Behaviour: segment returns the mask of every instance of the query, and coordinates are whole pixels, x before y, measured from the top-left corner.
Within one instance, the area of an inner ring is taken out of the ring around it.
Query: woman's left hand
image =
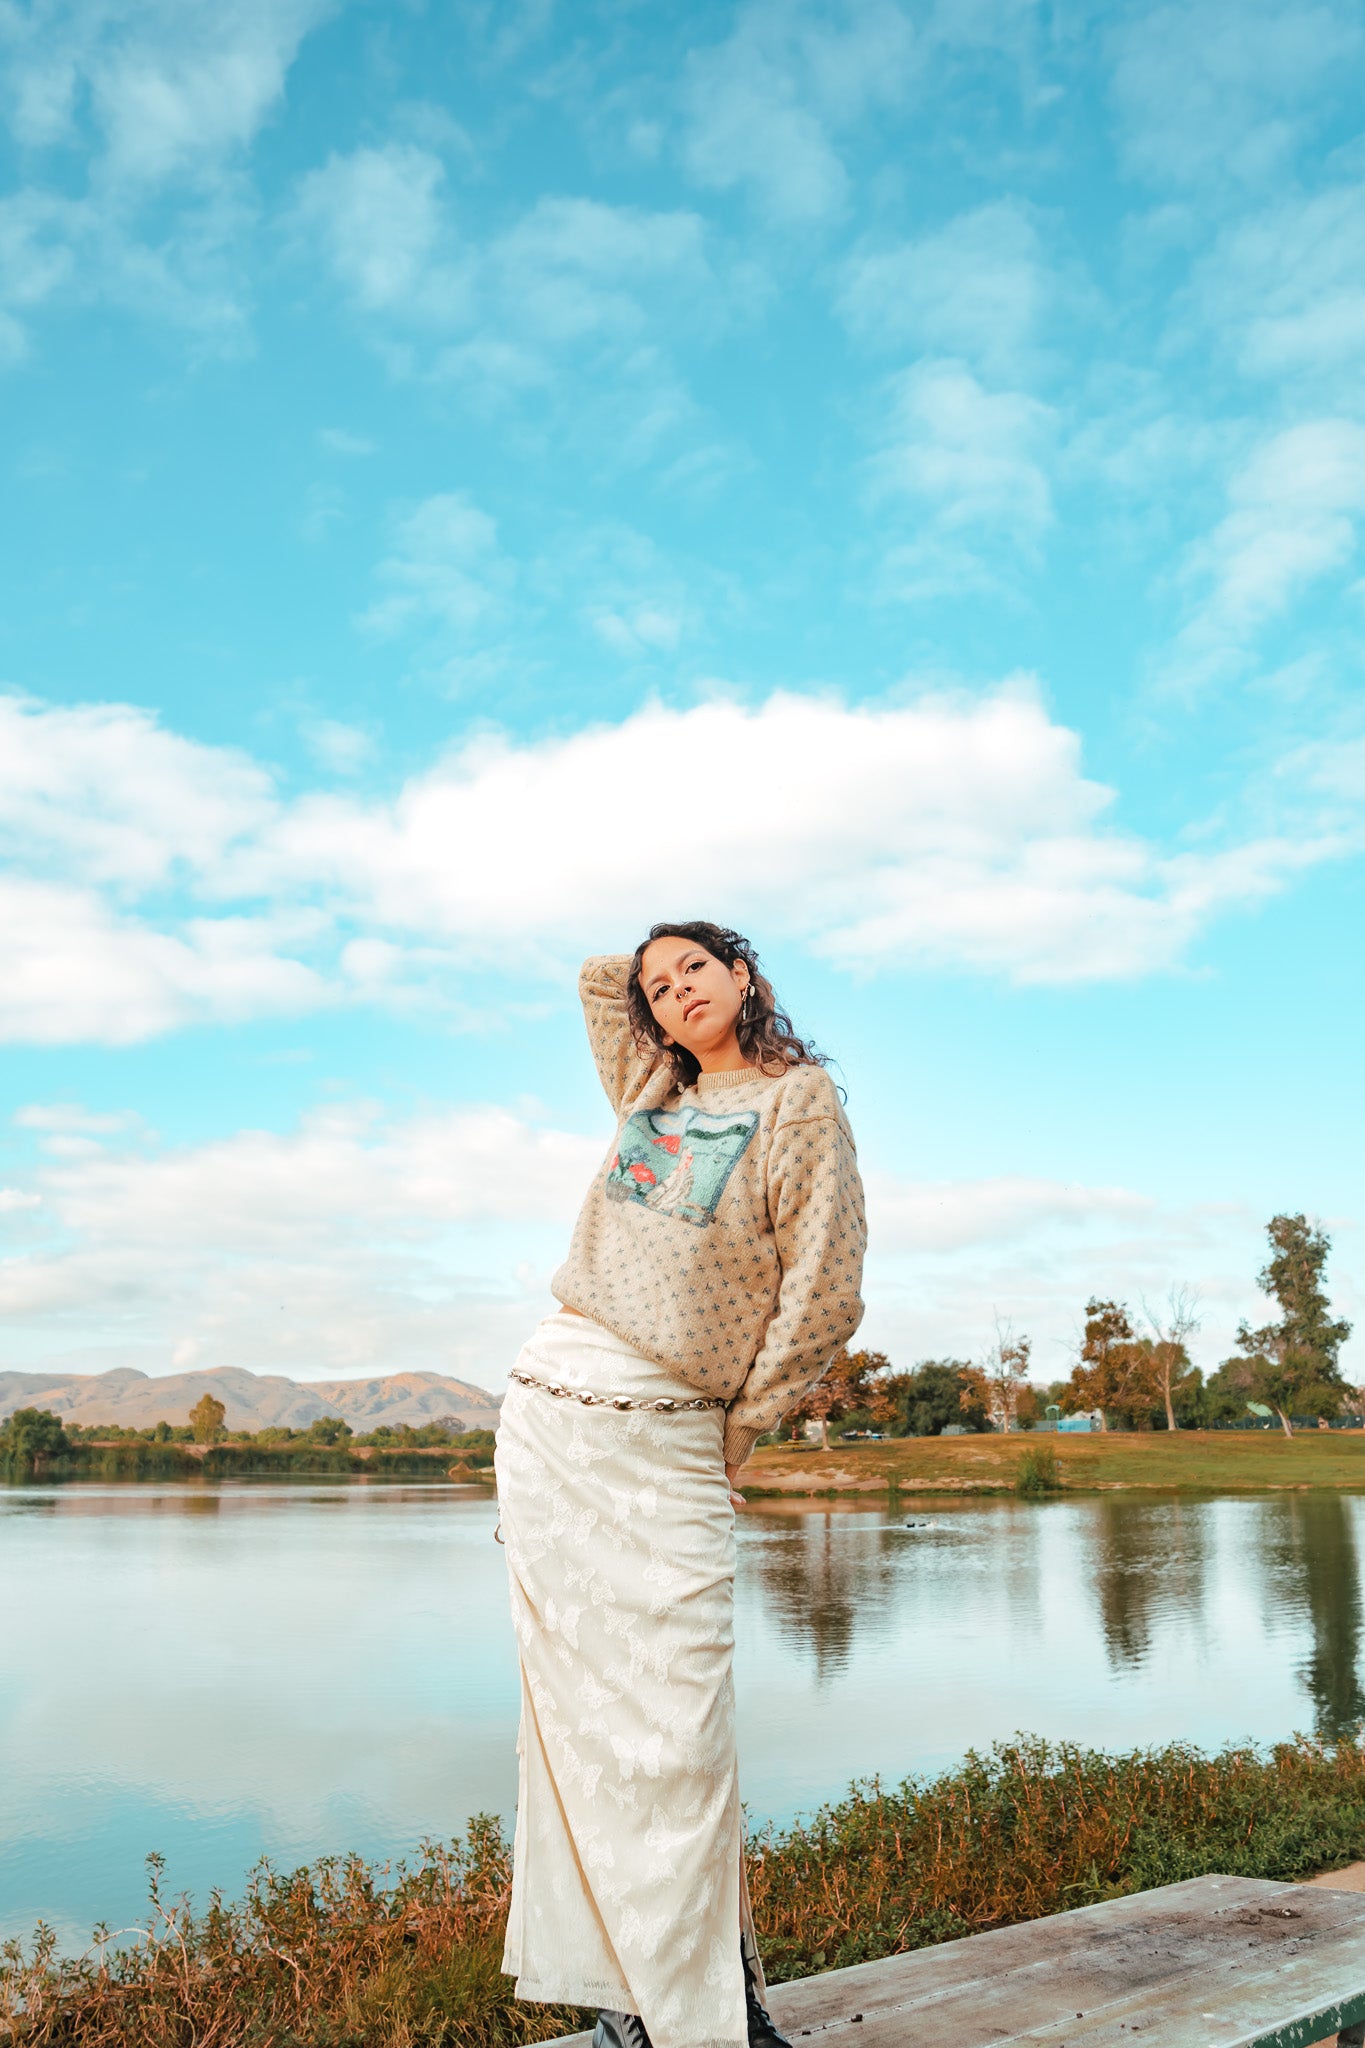
[[[726,1465],[725,1469],[729,1492],[730,1505],[737,1509],[746,1506],[745,1498],[738,1490],[738,1477],[740,1468],[736,1466]]]

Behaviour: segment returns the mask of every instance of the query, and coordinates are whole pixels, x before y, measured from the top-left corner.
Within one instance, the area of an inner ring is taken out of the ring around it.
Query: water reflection
[[[1312,1651],[1297,1669],[1314,1708],[1316,1734],[1331,1742],[1356,1732],[1365,1720],[1365,1693],[1358,1678],[1362,1621],[1359,1558],[1349,1503],[1334,1494],[1306,1494],[1267,1501],[1261,1527],[1263,1554],[1275,1597],[1306,1615],[1311,1629]]]
[[[1145,1664],[1152,1651],[1154,1622],[1162,1610],[1177,1609],[1197,1622],[1202,1619],[1208,1563],[1208,1517],[1206,1504],[1167,1500],[1156,1502],[1109,1498],[1096,1503],[1093,1513],[1093,1569],[1102,1631],[1109,1658],[1117,1670]]]
[[[402,1855],[425,1834],[454,1834],[475,1811],[511,1812],[519,1693],[495,1503],[483,1488],[332,1482],[0,1489],[0,1568],[9,1642],[43,1645],[42,1655],[0,1657],[0,1935],[29,1932],[41,1914],[75,1947],[103,1914],[126,1926],[141,1910],[144,1854],[166,1850],[172,1889],[237,1891],[259,1853],[293,1864],[327,1852]],[[754,1503],[737,1529],[736,1689],[744,1795],[753,1818],[784,1820],[840,1795],[853,1778],[933,1772],[1020,1730],[1116,1750],[1182,1739],[1210,1749],[1231,1740],[1277,1741],[1311,1720],[1330,1739],[1363,1719],[1359,1554],[1365,1500],[1309,1494],[1198,1502],[1130,1497],[940,1501],[918,1508]]]
[[[856,1515],[829,1509],[780,1514],[753,1509],[746,1516],[746,1559],[761,1588],[766,1606],[782,1637],[811,1651],[817,1682],[824,1686],[849,1664],[858,1627],[875,1628],[894,1598],[897,1569],[903,1553],[903,1534],[880,1513]]]

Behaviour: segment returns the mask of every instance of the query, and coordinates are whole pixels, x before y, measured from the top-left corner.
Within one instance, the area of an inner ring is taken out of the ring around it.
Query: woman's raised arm
[[[634,1096],[660,1061],[658,1053],[642,1054],[635,1043],[627,1013],[626,992],[631,956],[627,955],[589,957],[582,965],[578,983],[591,1052],[602,1084],[614,1111],[619,1114],[624,1103]]]

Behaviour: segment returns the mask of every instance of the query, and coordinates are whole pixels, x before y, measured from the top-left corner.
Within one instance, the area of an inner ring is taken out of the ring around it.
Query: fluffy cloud
[[[1310,197],[1297,195],[1236,222],[1196,268],[1190,294],[1205,328],[1233,353],[1243,370],[1256,377],[1310,379],[1341,387],[1343,403],[1352,403],[1358,392],[1358,367],[1365,344],[1365,183],[1336,185]]]
[[[891,513],[890,534],[903,536],[884,540],[882,583],[885,596],[907,601],[1002,587],[1021,561],[1033,562],[1053,517],[1049,469],[1058,420],[1053,408],[1021,391],[989,391],[961,361],[929,359],[902,372],[885,387],[879,451],[869,466],[873,501],[884,526]],[[909,535],[904,532],[904,514],[913,522]]]
[[[240,158],[283,96],[285,79],[301,41],[327,10],[328,0],[246,0],[227,8],[202,0],[72,0],[72,4],[0,9],[0,101],[34,171],[33,180],[0,207],[0,353],[22,354],[30,316],[50,300],[106,301],[187,327],[224,347],[236,346],[244,318],[243,252],[255,213],[240,178]],[[87,190],[72,193],[68,162],[46,177],[45,152],[83,152]]]
[[[465,305],[467,287],[458,267],[449,261],[436,267],[437,253],[448,236],[443,204],[445,166],[433,152],[416,146],[392,143],[383,147],[365,147],[348,154],[333,153],[324,165],[307,174],[300,187],[295,218],[303,233],[320,235],[322,251],[341,285],[359,308],[370,312],[397,308],[409,317],[423,314],[450,317]]]
[[[119,1362],[170,1371],[178,1356],[312,1378],[409,1368],[454,1371],[493,1386],[545,1296],[544,1279],[586,1179],[601,1156],[602,1140],[531,1126],[503,1109],[482,1107],[387,1123],[372,1108],[335,1109],[284,1135],[248,1130],[206,1145],[160,1149],[140,1134],[106,1136],[95,1119],[38,1109],[19,1120],[42,1133],[43,1157],[6,1207],[9,1255],[0,1265],[0,1307],[10,1333],[5,1363],[35,1360],[58,1346],[72,1368],[97,1370]]]
[[[388,592],[365,611],[359,622],[370,630],[387,635],[415,622],[434,622],[460,634],[484,623],[500,609],[514,577],[513,565],[498,551],[496,523],[463,494],[448,493],[431,495],[397,523],[393,551],[379,566],[377,576]]]
[[[1130,167],[1156,186],[1235,180],[1258,183],[1284,169],[1309,121],[1317,119],[1362,43],[1357,11],[1341,4],[1286,5],[1274,0],[1199,0],[1193,5],[1163,5],[1123,18],[1113,37],[1112,91],[1121,139]]]
[[[1045,330],[1077,296],[1049,270],[1034,211],[1014,200],[1001,200],[960,215],[935,232],[888,246],[864,247],[845,264],[839,299],[840,314],[854,336],[872,348],[896,348],[909,344],[932,355],[962,358],[989,375],[1012,377],[1036,354]]]
[[[6,10],[0,21],[4,87],[16,135],[31,150],[79,141],[87,118],[103,147],[105,173],[116,180],[146,182],[194,172],[249,143],[283,92],[285,77],[301,39],[326,11],[325,0],[240,0],[227,10],[207,0],[75,0],[73,5]]]
[[[729,318],[728,302],[713,271],[703,222],[690,210],[656,211],[573,196],[545,195],[501,231],[476,236],[460,227],[442,160],[428,147],[393,141],[333,155],[301,181],[291,219],[300,248],[317,249],[349,301],[373,326],[393,367],[405,372],[416,365],[492,402],[548,392],[565,359],[613,364],[613,382],[630,390],[635,406],[678,406],[666,364],[640,340],[664,318],[673,332]]]
[[[1365,513],[1365,426],[1346,417],[1310,420],[1273,435],[1250,454],[1229,483],[1227,512],[1214,530],[1191,551],[1186,570],[1188,581],[1201,592],[1198,609],[1177,642],[1171,669],[1182,681],[1198,684],[1235,670],[1244,660],[1261,630],[1280,617],[1303,592],[1334,573],[1348,572],[1357,555],[1359,522]]]
[[[230,748],[202,745],[166,731],[150,714],[129,706],[92,704],[50,708],[18,696],[0,696],[0,852],[40,870],[76,868],[85,881],[145,889],[168,882],[177,866],[207,872],[235,839],[259,831],[274,810],[271,776],[247,756]]]
[[[59,1354],[67,1369],[241,1365],[308,1378],[408,1369],[443,1369],[495,1388],[537,1314],[550,1305],[546,1283],[607,1135],[565,1132],[485,1104],[392,1120],[373,1106],[335,1107],[286,1132],[244,1131],[204,1144],[163,1147],[133,1122],[38,1104],[19,1116],[41,1148],[33,1167],[0,1193],[9,1253],[0,1266],[0,1310],[9,1333],[4,1363],[24,1370]],[[1254,1311],[1260,1224],[1247,1210],[1173,1209],[1133,1191],[1022,1178],[923,1183],[873,1168],[867,1174],[871,1247],[866,1338],[904,1362],[928,1355],[979,1355],[999,1313],[1033,1336],[1041,1374],[1065,1373],[1079,1309],[1090,1292],[1158,1302],[1174,1281],[1196,1287],[1208,1310],[1200,1353],[1212,1364],[1228,1346],[1238,1315]],[[1337,1292],[1349,1310],[1351,1237],[1345,1233]]]
[[[311,920],[230,917],[190,918],[173,932],[116,912],[94,891],[0,876],[0,944],[7,964],[0,988],[0,1042],[131,1044],[195,1022],[232,1022],[311,1010],[332,1000],[325,978],[288,951]]]
[[[883,0],[858,0],[836,9],[834,22],[806,7],[761,0],[741,9],[733,32],[723,43],[693,51],[687,61],[682,91],[685,167],[696,182],[713,190],[745,189],[769,219],[787,224],[823,221],[841,210],[848,191],[848,175],[837,146],[837,137],[876,107],[895,104],[906,88],[914,41],[908,16]]]
[[[1031,684],[1018,682],[988,698],[940,696],[854,709],[836,699],[778,694],[754,709],[718,699],[683,711],[651,707],[621,722],[535,743],[484,734],[453,749],[386,801],[352,792],[281,796],[262,769],[235,753],[180,740],[127,706],[48,710],[13,700],[4,709],[12,744],[0,782],[0,841],[17,867],[0,897],[9,971],[0,994],[0,1034],[12,1040],[129,1042],[188,1022],[304,1010],[332,1000],[405,1000],[452,987],[462,967],[490,964],[528,976],[565,974],[578,950],[610,933],[626,941],[675,895],[676,829],[688,832],[690,894],[730,921],[785,935],[838,963],[860,969],[966,967],[1032,982],[1132,977],[1170,968],[1217,915],[1258,901],[1343,843],[1313,831],[1169,854],[1105,822],[1113,792],[1083,776],[1077,735],[1051,721]]]
[[[629,935],[674,891],[674,845],[644,827],[654,811],[639,795],[674,783],[688,821],[691,893],[733,921],[788,932],[847,965],[969,965],[1036,981],[1142,974],[1172,964],[1214,908],[1254,900],[1273,887],[1284,850],[1163,860],[1139,840],[1104,828],[1110,793],[1081,775],[1076,737],[1051,723],[1027,687],[984,701],[931,699],[903,707],[851,710],[833,700],[778,696],[756,710],[715,702],[682,713],[652,708],[620,724],[529,747],[481,738],[407,785],[392,808],[364,810],[345,798],[302,799],[238,859],[250,888],[319,882],[371,925],[444,936],[483,958],[506,959],[509,945],[569,948],[603,930]]]

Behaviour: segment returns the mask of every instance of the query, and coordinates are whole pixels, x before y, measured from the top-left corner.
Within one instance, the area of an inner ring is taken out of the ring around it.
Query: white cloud
[[[505,1110],[487,1105],[391,1122],[363,1106],[330,1110],[286,1134],[247,1130],[198,1147],[87,1141],[73,1155],[57,1139],[7,1207],[32,1211],[23,1240],[0,1265],[0,1309],[8,1329],[6,1364],[36,1363],[60,1343],[69,1368],[94,1370],[125,1361],[154,1372],[172,1370],[189,1345],[204,1366],[239,1365],[306,1378],[410,1369],[448,1370],[496,1387],[538,1308],[550,1306],[543,1281],[605,1140],[533,1126]],[[531,1251],[540,1251],[542,1271],[526,1269]]]
[[[323,768],[336,775],[351,776],[360,772],[373,756],[375,745],[372,735],[364,728],[331,718],[312,717],[304,720],[301,729],[302,736],[311,753]]]
[[[1113,38],[1112,90],[1120,137],[1130,168],[1156,186],[1233,180],[1258,184],[1284,171],[1309,123],[1319,121],[1362,41],[1358,11],[1340,4],[1283,5],[1279,0],[1194,0],[1194,4],[1164,5],[1122,18]]]
[[[1048,466],[1058,421],[1053,408],[1020,391],[988,391],[964,364],[947,359],[916,363],[888,383],[881,447],[870,468],[878,511],[903,500],[920,513],[920,526],[910,539],[889,543],[886,553],[887,592],[907,597],[995,582],[1001,572],[974,545],[986,534],[1005,539],[1026,559],[1032,559],[1053,515]]]
[[[480,236],[459,231],[442,161],[432,149],[402,141],[334,155],[302,180],[291,220],[300,246],[316,248],[353,306],[371,322],[394,369],[436,375],[484,402],[500,402],[550,390],[565,359],[612,365],[612,384],[634,394],[633,405],[676,405],[665,353],[641,343],[666,325],[668,334],[730,317],[726,298],[711,268],[704,222],[690,210],[658,211],[565,195],[544,195],[504,229]]]
[[[38,1162],[0,1196],[11,1246],[0,1266],[0,1309],[7,1326],[6,1365],[41,1365],[59,1346],[66,1370],[98,1370],[124,1362],[158,1374],[193,1362],[314,1378],[439,1368],[495,1389],[537,1314],[550,1305],[546,1283],[608,1135],[560,1131],[489,1104],[392,1119],[375,1106],[347,1105],[316,1114],[288,1132],[243,1131],[199,1145],[164,1146],[142,1132],[108,1132],[107,1118],[37,1110],[22,1119],[43,1136]],[[1228,1348],[1238,1315],[1255,1312],[1261,1226],[1249,1209],[1173,1208],[1136,1191],[1023,1177],[919,1183],[873,1167],[867,1173],[870,1250],[866,1342],[887,1346],[901,1365],[928,1355],[980,1353],[998,1311],[1034,1337],[1040,1374],[1065,1373],[1069,1341],[1089,1293],[1159,1301],[1174,1281],[1194,1285],[1208,1309],[1199,1354],[1211,1364]],[[1336,1292],[1348,1301],[1353,1237],[1337,1230]],[[55,1121],[84,1135],[74,1150]],[[877,1149],[863,1117],[865,1151]]]
[[[177,930],[157,929],[145,921],[119,915],[93,891],[0,876],[0,948],[7,964],[0,985],[0,1042],[131,1044],[195,1022],[231,1022],[314,1009],[330,1000],[326,982],[312,968],[283,949],[299,937],[297,917],[284,930],[273,920],[222,916],[185,920]]]
[[[1130,1229],[1143,1228],[1159,1206],[1148,1198],[1122,1188],[1095,1187],[1020,1176],[941,1182],[911,1181],[892,1174],[871,1172],[866,1177],[869,1206],[875,1218],[875,1242],[880,1255],[953,1251],[1018,1243],[1042,1233],[1092,1226]]]
[[[888,246],[863,248],[845,262],[838,304],[841,316],[856,339],[883,350],[910,344],[928,354],[962,358],[991,375],[1013,378],[1035,357],[1045,332],[1080,294],[1076,285],[1064,285],[1047,264],[1034,209],[1007,198],[959,215],[934,232]]]
[[[846,964],[966,965],[1037,981],[1137,975],[1172,965],[1213,915],[1271,892],[1301,854],[1277,843],[1173,859],[1101,823],[1112,794],[1081,775],[1077,737],[1052,723],[1027,686],[982,701],[930,697],[905,706],[851,709],[832,699],[778,695],[754,711],[719,701],[680,711],[649,708],[622,723],[535,745],[481,737],[411,782],[385,810],[322,797],[303,799],[240,857],[251,889],[321,883],[371,927],[428,934],[505,961],[510,944],[565,953],[603,931],[632,937],[677,890],[674,837],[653,830],[639,796],[674,783],[687,794],[690,893],[728,921],[781,929]]]
[[[84,881],[144,889],[168,881],[179,864],[202,871],[212,867],[235,838],[258,831],[275,805],[271,776],[236,749],[203,745],[166,731],[151,714],[126,705],[90,704],[51,708],[18,696],[0,696],[0,851],[42,872],[55,862],[63,873],[74,867]]]
[[[788,224],[823,221],[843,209],[850,182],[835,139],[878,106],[894,105],[903,94],[910,72],[913,38],[908,17],[884,0],[866,0],[836,8],[834,23],[807,6],[760,0],[741,9],[734,30],[723,43],[692,51],[687,62],[682,91],[685,167],[696,182],[713,190],[746,189],[769,219]]]
[[[231,9],[198,0],[76,0],[72,5],[6,9],[0,20],[0,73],[16,136],[30,150],[80,141],[86,112],[102,144],[105,175],[121,180],[162,181],[244,148],[282,97],[286,75],[302,39],[328,10],[326,0],[236,0]]]
[[[0,9],[0,102],[32,168],[33,181],[0,206],[0,348],[14,358],[29,345],[25,320],[49,302],[108,303],[188,328],[220,348],[238,346],[245,317],[244,254],[255,212],[239,166],[246,150],[283,96],[285,80],[301,41],[327,10],[328,0],[244,0],[228,9],[204,0],[72,0],[72,4]],[[63,150],[60,171],[47,176],[44,152]],[[72,156],[84,172],[84,188],[73,191]]]
[[[1348,573],[1358,550],[1358,524],[1365,511],[1365,426],[1343,417],[1307,421],[1273,435],[1252,452],[1230,481],[1227,512],[1214,530],[1192,550],[1186,566],[1187,580],[1205,590],[1196,613],[1178,639],[1170,662],[1173,675],[1191,685],[1214,679],[1239,667],[1260,631],[1282,615],[1309,587],[1334,573]]]
[[[513,565],[498,551],[496,522],[461,493],[442,493],[427,498],[397,522],[393,551],[378,567],[377,577],[388,593],[364,611],[359,622],[369,630],[386,636],[417,622],[435,622],[460,634],[482,624],[501,608],[513,580]]]
[[[1170,969],[1216,917],[1263,900],[1308,865],[1347,850],[1349,831],[1301,763],[1302,819],[1293,831],[1171,853],[1105,823],[1114,793],[1083,776],[1077,735],[1049,719],[1032,685],[1019,681],[988,698],[937,696],[854,709],[831,697],[777,695],[752,709],[719,698],[681,711],[652,706],[621,722],[533,743],[486,733],[460,744],[386,800],[315,789],[286,801],[253,762],[174,737],[126,706],[47,710],[12,700],[0,707],[14,741],[0,780],[0,839],[15,869],[0,885],[0,936],[8,968],[0,990],[0,1036],[11,1041],[128,1043],[190,1023],[307,1011],[327,1002],[456,1000],[462,971],[492,964],[528,979],[565,977],[579,951],[612,935],[626,944],[676,896],[676,836],[654,821],[687,816],[690,894],[723,920],[783,935],[851,968],[967,968],[1032,982],[1124,978]],[[461,607],[440,580],[412,583],[407,602]]]
[[[1195,272],[1190,294],[1205,327],[1250,375],[1279,379],[1288,376],[1341,380],[1342,400],[1350,404],[1358,395],[1360,362],[1365,349],[1365,183],[1336,186],[1310,197],[1295,195],[1276,206],[1260,208],[1228,229]]]
[[[344,289],[360,308],[369,311],[395,309],[410,317],[454,317],[466,304],[466,288],[457,268],[448,263],[436,268],[435,257],[447,237],[443,198],[446,175],[442,161],[430,150],[393,142],[383,147],[365,147],[348,154],[336,152],[301,181],[294,220],[304,237],[320,236],[323,253]]]

